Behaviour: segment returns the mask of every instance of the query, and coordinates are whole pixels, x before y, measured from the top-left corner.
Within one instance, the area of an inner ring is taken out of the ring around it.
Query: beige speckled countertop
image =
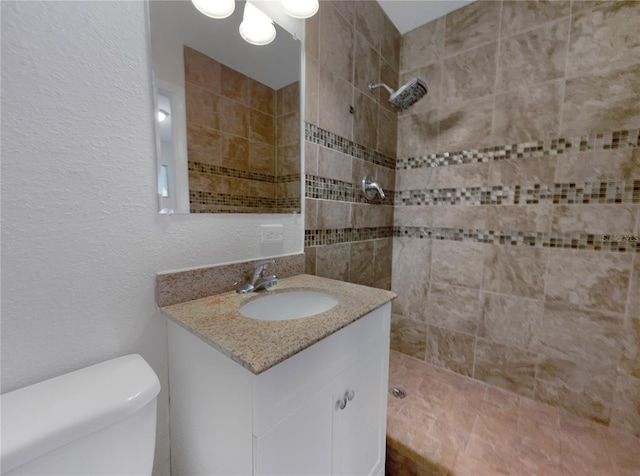
[[[394,292],[308,275],[298,275],[280,280],[272,290],[242,295],[235,292],[229,292],[161,308],[163,312],[172,320],[255,374],[259,374],[339,330],[395,298]],[[280,321],[261,321],[242,316],[238,311],[241,305],[265,295],[290,291],[300,289],[323,291],[336,297],[340,302],[329,311],[306,318]]]

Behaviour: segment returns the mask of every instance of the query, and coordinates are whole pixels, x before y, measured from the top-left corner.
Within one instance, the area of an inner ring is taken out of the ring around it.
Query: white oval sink
[[[268,320],[273,321],[295,319],[313,316],[329,310],[338,304],[338,300],[332,295],[317,291],[305,290],[299,290],[274,294],[270,294],[253,300],[241,306],[239,311],[243,316],[258,320]]]

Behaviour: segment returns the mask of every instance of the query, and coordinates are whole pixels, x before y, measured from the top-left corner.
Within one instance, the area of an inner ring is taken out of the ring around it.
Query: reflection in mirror
[[[237,1],[234,14],[225,19],[211,19],[201,14],[190,1],[151,0],[149,5],[152,59],[156,98],[157,161],[159,206],[161,213],[281,213],[300,212],[301,113],[300,106],[301,44],[293,35],[276,24],[276,38],[270,45],[256,46],[245,42],[237,31],[242,19],[245,1]]]

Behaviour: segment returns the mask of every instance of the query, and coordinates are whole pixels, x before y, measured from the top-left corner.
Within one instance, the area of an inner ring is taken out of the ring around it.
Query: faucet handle
[[[259,262],[254,265],[253,281],[255,284],[255,280],[262,277],[266,267],[267,266],[275,263],[275,260],[271,259],[272,260],[266,260]]]

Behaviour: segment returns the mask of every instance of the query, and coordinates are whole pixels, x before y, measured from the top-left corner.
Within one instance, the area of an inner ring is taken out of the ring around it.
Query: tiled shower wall
[[[416,75],[429,81],[429,95],[399,117],[393,252],[393,290],[399,295],[393,306],[392,347],[404,353],[592,419],[640,435],[640,228],[640,35],[640,1],[586,2],[478,1],[402,36],[400,82]]]
[[[400,35],[376,1],[355,2],[321,1],[319,14],[306,22],[306,81],[305,88],[306,153],[305,186],[306,190],[305,251],[307,258],[307,273],[389,289],[391,284],[393,197],[395,177],[397,114],[388,103],[388,94],[379,90],[369,91],[368,84],[384,82],[393,88],[397,87],[399,64]],[[387,194],[387,199],[367,202],[360,191],[360,182],[367,173],[373,175]]]
[[[191,213],[225,212],[230,213],[268,213],[287,212],[300,209],[299,176],[299,137],[297,124],[299,111],[299,82],[293,83],[277,91],[185,45],[184,54],[190,205]]]

